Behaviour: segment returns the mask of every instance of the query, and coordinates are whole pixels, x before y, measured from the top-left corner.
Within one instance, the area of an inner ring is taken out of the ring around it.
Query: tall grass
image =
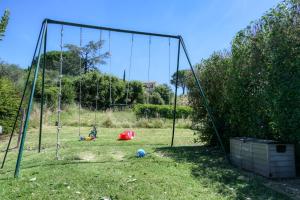
[[[112,128],[172,128],[172,119],[158,118],[137,118],[132,110],[120,111],[109,111],[111,110],[103,111],[94,111],[86,109],[81,109],[81,115],[80,119],[81,123],[81,126],[91,127],[95,124],[99,127]],[[61,115],[62,126],[79,126],[79,110],[78,106],[74,105],[68,105],[63,108]],[[57,111],[45,108],[43,118],[43,124],[47,126],[52,126],[56,124],[57,118]],[[40,104],[34,104],[31,114],[30,123],[31,128],[39,128],[40,108]],[[176,119],[176,128],[191,128],[191,119]]]

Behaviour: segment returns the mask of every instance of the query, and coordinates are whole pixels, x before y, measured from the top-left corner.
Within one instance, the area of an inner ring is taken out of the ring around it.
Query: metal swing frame
[[[25,100],[25,96],[27,89],[27,87],[31,84],[31,87],[29,99],[27,107],[27,111],[23,127],[23,131],[19,148],[18,153],[14,175],[15,178],[19,177],[20,172],[20,168],[26,136],[31,112],[37,79],[40,67],[42,68],[42,86],[41,109],[40,116],[38,153],[41,151],[42,138],[43,122],[44,91],[45,77],[46,60],[47,44],[47,29],[50,24],[57,25],[77,27],[81,29],[83,28],[101,30],[113,32],[125,33],[130,34],[143,35],[151,37],[159,37],[171,39],[176,39],[178,42],[176,70],[175,95],[174,103],[173,108],[173,122],[172,131],[171,148],[174,144],[175,128],[176,118],[177,100],[178,78],[178,74],[180,62],[180,58],[181,50],[182,49],[196,83],[197,88],[199,89],[199,93],[203,100],[203,103],[206,109],[216,135],[220,145],[227,159],[226,152],[219,133],[216,127],[214,118],[211,111],[204,91],[202,87],[199,79],[196,74],[183,39],[181,35],[172,35],[131,30],[119,29],[114,28],[91,25],[60,21],[49,19],[44,19],[39,34],[31,64],[30,69],[29,67],[27,78],[23,92],[21,100],[12,129],[4,157],[2,162],[1,169],[4,167],[7,156],[16,127],[18,122],[18,118],[21,112],[23,104]],[[43,50],[43,67],[40,62],[41,62],[42,48]],[[32,82],[29,80],[33,70],[33,78]]]

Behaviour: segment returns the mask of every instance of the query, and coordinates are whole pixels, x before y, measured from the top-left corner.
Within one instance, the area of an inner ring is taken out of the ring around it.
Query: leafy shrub
[[[164,121],[160,119],[150,119],[150,120],[148,119],[142,118],[140,119],[135,123],[135,127],[142,128],[163,128],[164,126]]]
[[[242,31],[238,32],[232,43],[231,49],[230,53],[215,53],[209,58],[203,61],[196,67],[198,75],[208,100],[209,105],[213,114],[217,128],[223,140],[228,146],[230,137],[235,136],[244,136],[278,140],[282,142],[295,143],[300,140],[300,108],[299,104],[300,100],[300,47],[300,28],[299,1],[287,0],[281,3],[276,7],[272,9],[260,19],[250,25]],[[199,136],[201,140],[211,144],[215,144],[215,135],[203,104],[203,99],[200,97],[194,81],[188,83],[190,101],[195,112],[193,116],[194,127],[198,130]]]
[[[169,85],[165,84],[161,84],[163,85],[159,85],[154,88],[154,93],[158,93],[161,98],[163,101],[160,100],[160,103],[156,103],[159,104],[170,104],[174,95],[174,92],[173,94],[172,90]],[[157,104],[152,102],[150,103]]]
[[[76,94],[75,95],[75,90],[73,82],[73,79],[70,77],[63,77],[62,82],[62,103],[65,105],[72,104],[74,101]]]
[[[10,132],[14,121],[15,119],[18,108],[20,101],[20,99],[16,91],[17,91],[13,84],[10,80],[4,78],[0,78],[0,124],[3,128],[3,133],[6,134]]]
[[[109,116],[103,121],[102,126],[106,128],[112,128],[116,127],[116,125],[113,120],[111,116]]]
[[[74,82],[75,89],[76,93],[76,100],[79,101],[80,83],[81,81],[81,88],[82,106],[88,108],[95,108],[95,101],[97,90],[97,80],[98,82],[98,109],[104,109],[110,107],[110,81],[111,83],[111,90],[112,104],[126,104],[127,92],[128,84],[122,80],[114,76],[110,76],[96,72],[91,72],[84,74],[81,78],[77,77]],[[137,81],[131,81],[129,83],[128,100],[128,104],[138,103],[142,103],[144,101],[143,97],[144,91],[142,83]]]
[[[151,122],[151,128],[163,128],[164,124],[163,120],[159,119],[155,119],[151,120],[152,124]]]
[[[150,124],[149,120],[142,118],[136,121],[138,122],[135,123],[135,127],[142,128],[150,128],[151,127]]]
[[[164,118],[173,118],[173,106],[171,105],[162,105],[144,104],[138,104],[134,106],[134,111],[137,117],[141,118],[146,117],[151,118],[155,118],[159,117]],[[176,118],[188,118],[192,113],[192,108],[187,106],[177,106]]]
[[[158,92],[152,92],[154,93],[150,94],[149,99],[149,103],[159,105],[164,105],[165,103],[165,101],[164,100]]]

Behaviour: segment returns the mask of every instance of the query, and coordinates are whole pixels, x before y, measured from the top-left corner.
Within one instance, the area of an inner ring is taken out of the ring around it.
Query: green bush
[[[4,78],[0,78],[0,124],[3,128],[4,135],[5,134],[12,132],[11,131],[12,126],[14,122],[18,108],[20,101],[17,91],[13,84],[10,80]]]
[[[164,126],[164,121],[161,119],[150,119],[140,118],[140,120],[139,118],[135,124],[135,127],[142,128],[163,128]]]
[[[54,71],[47,71],[47,76],[45,77],[44,94],[45,101],[45,105],[50,108],[53,109],[57,107],[58,97],[59,88],[58,84],[58,80],[57,78],[58,74]],[[74,82],[74,78],[67,76],[62,78],[62,106],[65,106],[73,103],[76,95],[75,94]],[[42,75],[39,75],[37,81],[35,95],[35,101],[40,102],[42,94]]]
[[[216,53],[196,66],[197,72],[206,95],[210,107],[214,117],[217,128],[224,142],[228,147],[230,137],[239,136],[256,137],[266,139],[274,139],[282,142],[291,143],[297,143],[300,139],[300,108],[299,104],[300,100],[300,28],[299,1],[290,0],[286,0],[271,10],[258,20],[252,23],[246,28],[238,33],[232,42],[230,53]],[[199,136],[201,140],[211,144],[215,144],[215,135],[203,104],[203,100],[200,96],[194,81],[190,80],[188,84],[190,101],[195,112],[193,116],[194,127],[198,130]]]
[[[95,71],[84,74],[81,78],[77,77],[74,82],[75,89],[76,93],[76,100],[79,101],[80,83],[81,80],[81,97],[82,106],[88,108],[95,108],[95,101],[97,90],[97,80],[98,82],[98,109],[104,109],[110,107],[110,82],[111,84],[111,90],[112,104],[126,104],[127,90],[129,84],[128,99],[128,104],[138,103],[142,103],[144,101],[143,97],[144,91],[142,83],[137,81],[126,82],[114,76],[105,75]]]
[[[169,118],[169,119],[173,118],[173,106],[171,105],[162,105],[144,104],[138,104],[134,106],[134,111],[137,117],[141,118],[145,117],[152,118],[159,118],[157,117],[165,118]],[[192,108],[187,106],[177,106],[176,118],[187,118],[191,116],[192,112]]]
[[[106,128],[112,128],[116,127],[116,125],[114,121],[111,116],[108,115],[106,119],[103,121],[102,126]]]
[[[154,93],[150,94],[149,99],[149,103],[159,105],[164,105],[165,103],[165,101],[164,100],[158,92],[152,92]]]

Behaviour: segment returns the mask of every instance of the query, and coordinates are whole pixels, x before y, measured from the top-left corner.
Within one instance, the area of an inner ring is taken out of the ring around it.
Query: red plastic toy
[[[128,130],[126,131],[125,131],[119,134],[119,140],[130,140],[134,138],[135,136],[135,132],[133,131]]]

